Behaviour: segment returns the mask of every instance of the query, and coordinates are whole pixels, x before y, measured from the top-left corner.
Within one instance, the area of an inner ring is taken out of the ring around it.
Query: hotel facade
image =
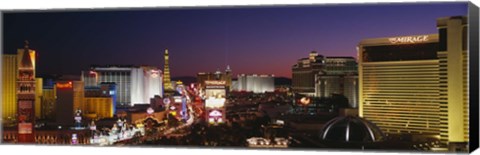
[[[418,35],[368,39],[362,40],[357,47],[359,62],[358,70],[359,74],[359,115],[373,122],[385,133],[429,136],[437,139],[445,145],[467,144],[469,140],[468,105],[468,82],[467,21],[466,17],[447,17],[437,19],[438,34]]]
[[[315,97],[330,97],[334,94],[338,94],[343,95],[348,99],[350,107],[357,108],[358,102],[358,78],[357,63],[354,57],[328,57],[325,60],[325,67],[315,75]]]
[[[260,75],[254,74],[248,75],[244,74],[240,74],[237,76],[236,87],[233,89],[236,91],[243,91],[257,93],[273,92],[275,90],[274,81],[274,75],[268,75],[264,74]]]
[[[299,59],[296,64],[292,65],[292,88],[294,92],[304,95],[311,96],[323,97],[328,96],[335,92],[343,92],[341,87],[339,83],[338,88],[333,88],[338,85],[325,85],[325,83],[329,81],[334,80],[338,81],[346,75],[354,75],[346,78],[356,78],[357,67],[357,63],[354,57],[327,57],[319,54],[315,51],[309,52],[309,57]],[[352,96],[348,101],[355,102]],[[349,80],[345,81],[349,83]],[[332,90],[334,91],[327,91]]]
[[[91,87],[100,86],[101,83],[115,83],[116,87],[116,96],[115,101],[117,106],[132,106],[136,104],[150,104],[150,98],[152,98],[156,95],[163,97],[163,76],[161,70],[155,67],[147,66],[135,67],[137,66],[102,66],[100,67],[92,67],[90,71],[82,72],[82,79],[85,83],[85,87]]]
[[[17,69],[18,71],[17,62],[17,55],[13,54],[14,55],[9,55],[5,54],[3,55],[2,56],[2,117],[4,120],[8,118],[12,119],[13,118],[14,118],[17,111],[16,95],[17,95],[16,89]]]
[[[211,72],[201,72],[197,73],[197,83],[201,85],[202,87],[207,85],[206,84],[205,81],[215,80],[219,80],[227,82],[226,83],[227,92],[228,91],[235,89],[232,86],[232,71],[230,68],[230,66],[227,66],[225,70],[225,72],[221,72],[221,71],[217,69],[218,70],[213,73]]]

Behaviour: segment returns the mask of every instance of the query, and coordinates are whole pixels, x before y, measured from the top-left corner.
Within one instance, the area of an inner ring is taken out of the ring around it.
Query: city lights
[[[225,104],[225,100],[227,99],[223,98],[219,98],[209,97],[209,98],[205,100],[205,106],[209,108],[219,108],[224,106]]]
[[[58,89],[66,89],[73,88],[73,86],[72,82],[68,82],[64,83],[57,83],[56,86]]]
[[[387,39],[393,44],[402,43],[416,43],[425,42],[429,40],[428,35],[423,35],[421,36],[416,36],[400,37],[391,38]]]
[[[322,149],[387,150],[447,152],[467,152],[476,147],[472,136],[479,130],[472,130],[472,113],[478,112],[472,99],[471,79],[478,80],[477,74],[468,73],[472,64],[471,37],[469,33],[473,24],[465,1],[443,4],[410,4],[414,11],[405,6],[383,5],[334,6],[337,10],[322,6],[309,7],[235,8],[243,11],[234,11],[230,9],[156,9],[123,11],[109,10],[102,12],[49,13],[39,12],[26,13],[8,12],[2,16],[6,24],[4,28],[6,42],[2,57],[2,143],[21,144],[93,146],[172,146],[286,149]],[[57,39],[47,38],[39,32],[46,32]],[[94,22],[101,17],[109,17],[103,22]],[[80,23],[96,23],[85,28]],[[33,22],[35,26],[20,26]]]

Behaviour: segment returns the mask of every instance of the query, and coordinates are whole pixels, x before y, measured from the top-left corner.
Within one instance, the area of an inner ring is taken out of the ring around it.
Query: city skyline
[[[8,12],[4,14],[4,46],[3,53],[10,54],[23,47],[23,40],[29,40],[31,48],[38,52],[38,74],[71,74],[80,75],[80,71],[87,69],[93,64],[104,65],[114,64],[129,65],[150,65],[163,68],[163,51],[168,48],[171,56],[170,68],[172,77],[185,76],[195,76],[198,72],[224,70],[229,64],[234,74],[273,74],[278,77],[291,77],[291,67],[299,58],[306,57],[312,49],[325,56],[348,56],[357,57],[355,48],[362,38],[367,38],[437,33],[434,23],[437,18],[467,14],[467,2],[452,2],[454,3],[386,4],[296,6],[213,8],[159,8],[135,10],[70,11],[62,12],[57,11],[20,13]]]
[[[474,82],[479,77],[474,73],[477,36],[471,34],[479,27],[473,12],[479,11],[469,2],[449,2],[445,3],[372,4],[234,7],[120,9],[116,10],[66,10],[7,12],[0,16],[3,20],[2,65],[2,143],[47,145],[114,146],[152,146],[231,147],[283,149],[336,149],[456,152],[467,152],[477,148],[478,129],[474,129],[477,119],[470,117],[478,111],[476,98],[472,97],[479,84]]]

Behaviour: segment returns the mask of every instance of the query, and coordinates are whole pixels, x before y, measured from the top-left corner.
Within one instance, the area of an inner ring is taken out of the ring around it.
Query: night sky
[[[195,76],[197,72],[212,72],[218,69],[224,70],[229,64],[235,75],[243,73],[272,74],[276,76],[291,77],[291,67],[299,58],[306,57],[310,51],[315,50],[326,56],[356,56],[356,46],[362,39],[380,37],[437,33],[435,20],[440,17],[462,15],[467,15],[467,2],[430,4],[426,3],[415,4],[377,5],[337,5],[253,7],[219,8],[160,8],[129,10],[62,11],[34,12],[25,13],[17,12],[3,13],[3,53],[15,53],[17,48],[22,48],[25,40],[29,40],[31,49],[37,50],[38,55],[37,74],[72,74],[79,75],[81,70],[88,69],[91,64],[103,65],[112,64],[153,65],[163,69],[163,50],[168,47],[170,55],[171,76]]]

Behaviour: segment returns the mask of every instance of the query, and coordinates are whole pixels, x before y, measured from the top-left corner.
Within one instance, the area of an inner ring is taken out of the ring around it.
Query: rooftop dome
[[[320,133],[320,139],[326,141],[345,142],[364,143],[379,142],[384,140],[384,135],[378,127],[374,124],[364,119],[357,116],[340,116],[342,117],[337,117],[333,119],[326,123]]]

